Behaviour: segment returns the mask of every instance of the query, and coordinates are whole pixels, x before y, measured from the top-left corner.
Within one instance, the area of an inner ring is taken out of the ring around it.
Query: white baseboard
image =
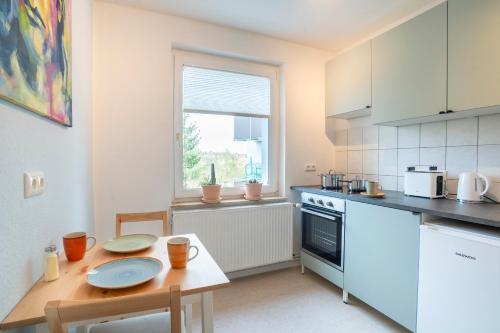
[[[279,263],[268,265],[237,271],[226,273],[227,277],[230,279],[235,279],[248,276],[279,270],[299,266],[300,264],[300,258],[291,260]]]

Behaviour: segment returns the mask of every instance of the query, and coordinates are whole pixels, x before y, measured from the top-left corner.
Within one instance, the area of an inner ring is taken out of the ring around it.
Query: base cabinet
[[[418,285],[419,235],[421,215],[407,211],[400,210],[351,201],[347,201],[345,243],[344,290],[386,315],[403,326],[414,332],[416,331]]]

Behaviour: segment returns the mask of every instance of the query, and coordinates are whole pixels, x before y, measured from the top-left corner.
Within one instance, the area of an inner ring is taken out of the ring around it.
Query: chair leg
[[[211,291],[207,292],[202,293],[201,305],[202,319],[202,333],[213,333],[214,331],[213,318],[213,294]]]
[[[192,333],[192,304],[185,304],[184,306],[184,310],[185,328],[185,332],[188,333]]]

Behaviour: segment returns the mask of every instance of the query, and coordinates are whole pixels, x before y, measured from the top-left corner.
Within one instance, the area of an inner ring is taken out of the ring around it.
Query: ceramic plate
[[[104,243],[103,248],[108,251],[112,252],[121,253],[130,253],[140,251],[148,248],[154,244],[158,239],[156,236],[147,234],[132,234],[130,235],[126,235],[115,238]]]
[[[127,258],[119,259],[107,262],[92,269],[87,273],[87,282],[91,285],[99,288],[110,289],[121,289],[139,285],[152,279],[162,271],[162,262],[154,258],[144,257],[137,257],[135,258]]]
[[[380,192],[376,194],[369,194],[365,192],[361,192],[360,194],[364,196],[375,198],[382,198],[386,195],[385,194],[384,192]]]

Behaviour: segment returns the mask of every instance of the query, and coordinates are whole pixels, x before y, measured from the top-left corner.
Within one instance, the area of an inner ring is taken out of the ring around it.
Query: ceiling
[[[190,18],[259,33],[294,42],[335,52],[343,49],[377,31],[437,1],[435,0],[105,0],[107,1]]]

